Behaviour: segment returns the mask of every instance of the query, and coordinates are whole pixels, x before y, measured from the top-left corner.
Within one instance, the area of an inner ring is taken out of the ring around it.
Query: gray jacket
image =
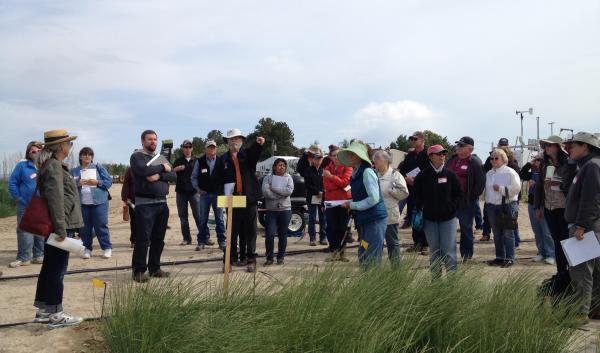
[[[77,229],[84,226],[81,212],[78,188],[66,165],[54,158],[50,158],[42,167],[40,171],[40,187],[41,195],[47,199],[49,212],[51,217],[54,228],[54,233],[61,236],[67,236],[66,229]]]
[[[265,208],[269,211],[280,211],[291,210],[291,201],[290,196],[294,189],[293,178],[286,172],[282,177],[282,182],[274,186],[273,179],[273,174],[270,174],[264,177],[262,184],[262,192],[265,199]]]
[[[587,231],[594,231],[598,236],[600,233],[600,156],[597,154],[590,154],[578,161],[579,171],[573,180],[566,199],[566,204],[564,216],[567,222],[582,227]]]

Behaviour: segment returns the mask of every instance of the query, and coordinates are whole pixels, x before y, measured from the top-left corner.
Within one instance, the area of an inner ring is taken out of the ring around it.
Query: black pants
[[[569,238],[569,234],[568,225],[564,218],[564,208],[550,210],[544,208],[544,216],[548,225],[549,229],[555,245],[555,255],[557,270],[557,274],[568,270],[568,262],[561,245],[560,241]]]
[[[257,203],[253,204],[249,204],[244,208],[234,208],[233,211],[231,249],[231,262],[234,262],[238,260],[253,263],[256,261],[257,217]],[[238,249],[238,238],[239,240],[239,252]]]
[[[128,206],[129,217],[130,229],[130,241],[131,243],[135,243],[136,234],[135,215],[135,209],[130,206]]]
[[[64,275],[68,266],[69,252],[54,247],[45,243],[44,248],[44,260],[39,274],[36,291],[34,306],[48,313],[55,313],[63,311],[62,303],[64,287]],[[68,232],[71,236],[75,233],[72,230]]]
[[[147,270],[151,273],[157,273],[160,269],[160,260],[164,245],[164,239],[166,231],[169,214],[169,209],[166,203],[160,203],[141,205],[136,205],[136,237],[132,260],[133,273],[143,273]],[[150,250],[148,256],[148,248],[150,245]]]
[[[329,244],[329,248],[330,252],[339,251],[342,249],[345,244],[345,239],[343,242],[344,235],[347,229],[347,228],[350,217],[349,210],[341,206],[326,208],[327,229],[326,230],[327,237]]]

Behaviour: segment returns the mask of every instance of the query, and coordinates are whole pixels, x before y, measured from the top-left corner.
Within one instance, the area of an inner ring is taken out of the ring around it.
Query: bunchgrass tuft
[[[197,282],[179,277],[166,280],[155,280],[146,285],[122,284],[111,292],[111,312],[103,327],[106,339],[113,352],[335,352],[343,353],[396,352],[515,352],[549,353],[570,351],[580,335],[572,327],[573,320],[572,305],[567,302],[543,304],[537,294],[537,281],[529,274],[514,274],[494,282],[482,278],[482,272],[475,270],[460,271],[432,284],[428,270],[414,270],[409,260],[398,268],[385,267],[367,272],[346,268],[330,268],[316,272],[301,272],[284,281],[273,281],[263,276],[256,281],[234,276],[228,299],[224,299],[220,281]]]

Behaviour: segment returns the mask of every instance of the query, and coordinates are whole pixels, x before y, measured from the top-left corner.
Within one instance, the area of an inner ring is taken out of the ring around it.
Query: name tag
[[[350,190],[351,190],[351,186],[349,185],[347,186],[343,189],[343,190],[347,192]]]
[[[35,179],[37,177],[37,173],[33,173],[29,176],[30,178],[31,179]]]
[[[201,173],[206,173],[209,171],[207,169],[203,169],[202,168]]]
[[[447,178],[443,177],[445,178],[438,178],[438,184],[447,183]]]
[[[468,169],[468,165],[462,165],[461,168],[463,170],[467,170]]]

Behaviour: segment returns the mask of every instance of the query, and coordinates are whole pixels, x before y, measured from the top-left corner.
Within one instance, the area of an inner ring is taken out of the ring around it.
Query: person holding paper
[[[555,255],[558,280],[566,283],[569,281],[568,264],[562,248],[560,242],[569,237],[569,233],[568,226],[565,220],[564,215],[566,200],[566,196],[576,171],[576,164],[569,161],[569,157],[562,145],[563,141],[561,137],[554,135],[539,141],[544,151],[544,155],[540,165],[539,181],[536,185],[534,200],[535,217],[539,220],[545,219],[547,223],[555,245]]]
[[[456,242],[456,215],[463,192],[458,178],[454,172],[447,167],[444,162],[448,151],[441,145],[435,145],[428,148],[428,152],[431,165],[416,177],[413,192],[417,208],[423,212],[424,223],[423,227],[429,243],[431,252],[430,261],[430,268],[433,280],[442,276],[442,264],[444,264],[447,274],[457,269]]]
[[[421,171],[429,166],[429,160],[423,132],[419,131],[415,131],[409,138],[411,148],[406,155],[404,160],[398,167],[399,171],[404,177],[408,187],[409,195],[406,199],[407,212],[404,220],[403,229],[410,227],[411,224],[412,210],[414,206],[414,200],[411,195],[415,177]],[[428,245],[425,233],[421,230],[412,229],[413,246],[406,251],[409,252],[420,252],[425,256],[428,252]],[[404,206],[400,206],[401,211]]]
[[[502,229],[496,221],[499,213],[506,207],[515,220],[518,215],[518,204],[517,200],[521,187],[519,176],[516,171],[507,166],[508,158],[506,154],[503,150],[498,148],[493,151],[490,157],[492,169],[486,173],[485,196],[485,208],[488,216],[494,237],[494,242],[496,255],[494,260],[487,261],[490,266],[494,266],[509,267],[513,265],[515,260],[515,237],[514,230],[510,229]]]
[[[409,193],[404,179],[398,171],[391,168],[390,164],[391,160],[391,156],[388,152],[379,149],[374,152],[372,156],[374,165],[378,175],[381,190],[386,210],[388,216],[385,234],[385,240],[387,248],[388,257],[393,264],[397,264],[400,260],[400,240],[398,234],[398,228],[400,220],[400,215],[399,202],[407,198]]]
[[[318,215],[319,231],[319,244],[324,245],[328,245],[325,229],[327,224],[323,207],[323,168],[322,163],[324,159],[322,151],[315,144],[305,152],[298,163],[298,170],[303,179],[304,177],[309,218],[308,221],[308,229],[310,246],[316,246],[316,224]],[[300,168],[301,164],[304,167]]]
[[[9,264],[9,267],[14,268],[32,263],[41,264],[43,260],[44,239],[29,233],[22,231],[18,226],[35,191],[38,172],[36,165],[37,158],[43,146],[42,142],[32,141],[27,144],[25,156],[24,160],[18,162],[10,176],[8,183],[8,189],[16,204],[17,222],[17,227],[16,231],[17,239],[17,252],[16,259]]]
[[[78,188],[63,160],[69,155],[76,136],[70,136],[66,130],[52,130],[44,133],[44,146],[37,161],[40,181],[40,194],[47,199],[49,211],[54,228],[55,240],[64,241],[67,236],[74,236],[84,224],[81,211]],[[68,267],[69,252],[60,249],[46,243],[44,249],[45,254],[38,278],[34,306],[38,308],[34,321],[42,323],[48,323],[50,328],[78,325],[84,320],[80,317],[63,312],[64,275]]]
[[[164,245],[164,239],[167,227],[169,212],[166,198],[169,192],[169,182],[176,181],[176,175],[171,166],[166,160],[162,163],[156,164],[152,162],[162,159],[156,151],[157,145],[157,134],[152,130],[145,130],[141,135],[141,141],[143,148],[133,153],[130,158],[130,164],[134,182],[136,223],[136,236],[132,258],[132,276],[134,281],[141,283],[148,281],[149,277],[168,277],[170,273],[160,268],[160,261]]]
[[[325,192],[324,196],[325,200],[327,225],[326,232],[329,245],[330,257],[325,261],[340,261],[345,262],[349,261],[345,256],[345,245],[344,236],[349,222],[350,216],[347,208],[342,207],[340,203],[345,203],[352,198],[350,183],[350,179],[352,174],[352,168],[342,165],[338,159],[339,147],[330,152],[329,156],[332,162],[323,170],[323,184]],[[328,201],[339,203],[334,206],[327,206]]]
[[[90,259],[92,251],[93,236],[95,233],[103,253],[102,257],[106,259],[111,258],[112,254],[112,246],[108,224],[109,194],[108,190],[112,185],[112,178],[104,167],[99,164],[93,163],[94,151],[89,147],[83,147],[79,153],[79,166],[71,170],[71,174],[78,185],[84,226],[81,230],[81,238],[86,249],[81,257],[84,259]]]
[[[272,173],[268,175],[263,179],[262,186],[262,192],[265,199],[266,215],[266,234],[265,238],[266,258],[265,266],[273,265],[274,249],[274,240],[276,234],[278,239],[277,265],[283,265],[287,244],[287,232],[291,217],[291,195],[294,189],[294,183],[292,178],[287,172],[287,161],[282,158],[277,158],[274,162],[272,168]]]
[[[261,186],[256,175],[256,165],[260,157],[265,141],[264,137],[258,135],[248,148],[242,147],[246,138],[239,129],[231,129],[223,139],[228,146],[228,152],[221,156],[221,169],[219,173],[222,177],[225,195],[229,192],[227,185],[233,185],[232,195],[246,195],[246,208],[234,208],[232,216],[233,220],[231,246],[231,262],[238,266],[246,266],[246,272],[254,272],[256,268],[256,250],[258,201],[262,198]],[[239,254],[236,248],[239,238]]]
[[[600,141],[597,135],[580,131],[568,142],[570,149],[570,157],[577,162],[579,170],[573,180],[566,198],[566,205],[564,214],[566,222],[570,225],[570,235],[579,240],[583,239],[585,235],[598,239],[600,235]],[[569,271],[575,291],[575,296],[580,306],[578,312],[582,321],[587,321],[588,314],[592,319],[600,320],[600,258],[595,258],[578,265],[569,267]]]

